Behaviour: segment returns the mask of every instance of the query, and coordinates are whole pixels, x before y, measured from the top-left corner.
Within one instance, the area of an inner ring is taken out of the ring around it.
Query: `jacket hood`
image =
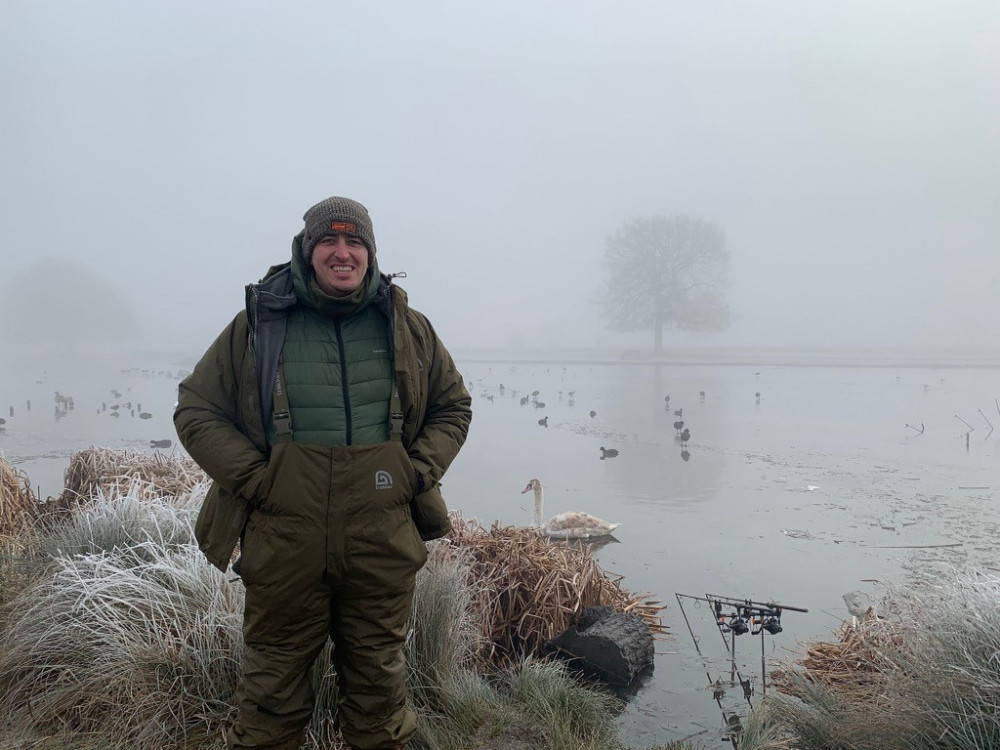
[[[258,322],[271,320],[283,316],[286,310],[296,304],[296,299],[293,287],[289,263],[271,266],[264,278],[256,284],[246,285],[246,308],[251,325],[254,329]]]

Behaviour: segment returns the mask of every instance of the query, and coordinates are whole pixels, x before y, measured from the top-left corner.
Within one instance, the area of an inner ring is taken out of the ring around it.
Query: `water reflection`
[[[620,540],[610,533],[602,536],[585,540],[581,539],[577,539],[565,540],[565,544],[578,547],[582,549],[589,548],[591,553],[596,552],[611,544],[620,544]]]
[[[706,451],[697,462],[690,463],[690,451],[686,450],[676,453],[653,443],[639,443],[630,446],[623,458],[608,465],[604,479],[610,486],[609,493],[629,505],[643,506],[654,505],[663,508],[689,509],[692,504],[700,504],[712,501],[717,495],[721,476],[726,466],[725,454],[718,451]]]

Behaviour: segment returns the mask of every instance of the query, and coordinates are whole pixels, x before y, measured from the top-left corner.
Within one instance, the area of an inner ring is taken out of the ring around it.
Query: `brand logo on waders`
[[[382,470],[375,471],[375,490],[391,489],[393,485],[393,480],[389,472]]]

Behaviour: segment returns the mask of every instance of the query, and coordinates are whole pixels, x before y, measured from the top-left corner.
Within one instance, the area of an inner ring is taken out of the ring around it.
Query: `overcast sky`
[[[81,259],[105,289],[120,289],[140,315],[148,339],[200,353],[242,305],[243,286],[288,257],[305,208],[332,194],[365,202],[372,214],[382,270],[408,272],[404,285],[450,346],[652,344],[651,334],[625,339],[604,329],[595,304],[606,238],[631,217],[682,212],[714,222],[725,231],[731,256],[733,328],[722,335],[666,335],[665,344],[736,346],[1000,347],[1000,2],[945,2],[666,2],[329,2],[0,0],[0,273],[10,281]]]

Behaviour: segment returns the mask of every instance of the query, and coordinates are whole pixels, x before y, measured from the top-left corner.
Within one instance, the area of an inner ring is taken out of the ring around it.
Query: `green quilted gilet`
[[[289,401],[294,442],[324,445],[353,445],[385,442],[389,437],[389,405],[393,372],[388,333],[388,320],[372,305],[366,305],[357,315],[337,320],[327,319],[308,307],[296,306],[290,313],[282,352],[286,387]],[[273,421],[269,430],[269,442],[273,443]]]

